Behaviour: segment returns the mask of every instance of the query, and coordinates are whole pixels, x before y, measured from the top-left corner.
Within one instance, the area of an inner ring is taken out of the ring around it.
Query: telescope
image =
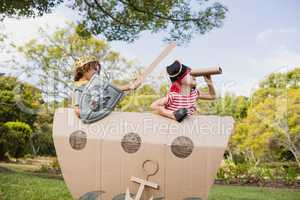
[[[189,73],[193,76],[206,76],[213,75],[222,74],[222,68],[218,67],[210,67],[208,68],[196,69],[192,69],[191,73]]]

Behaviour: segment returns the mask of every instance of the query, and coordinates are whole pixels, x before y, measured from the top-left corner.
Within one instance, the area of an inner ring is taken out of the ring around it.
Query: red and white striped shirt
[[[175,111],[181,108],[187,108],[188,110],[188,115],[192,115],[196,111],[197,103],[197,99],[199,95],[199,91],[197,89],[193,89],[189,95],[181,95],[180,93],[174,92],[170,92],[167,94],[167,98],[168,100],[166,105],[165,106],[166,109],[170,110]]]

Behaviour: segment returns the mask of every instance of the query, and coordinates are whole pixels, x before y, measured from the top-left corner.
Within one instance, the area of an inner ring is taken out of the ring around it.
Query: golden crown
[[[98,61],[98,59],[94,56],[85,56],[81,57],[75,61],[75,68],[81,67],[86,64],[94,61]]]

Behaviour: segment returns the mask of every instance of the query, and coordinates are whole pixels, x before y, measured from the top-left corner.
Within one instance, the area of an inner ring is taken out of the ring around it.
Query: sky
[[[223,70],[223,75],[212,76],[218,93],[232,92],[238,95],[250,96],[257,86],[259,82],[273,72],[286,71],[296,67],[300,67],[300,11],[300,1],[294,0],[266,0],[262,1],[256,0],[219,0],[229,9],[223,27],[214,30],[204,35],[196,35],[189,44],[178,47],[164,60],[161,63],[153,73],[154,77],[164,73],[166,82],[165,66],[171,64],[175,59],[179,59],[183,63],[193,68],[220,66]],[[42,17],[33,19],[6,19],[3,24],[5,32],[9,33],[10,38],[20,44],[21,44],[38,35],[38,27],[44,27],[48,26],[50,30],[56,27],[64,27],[66,21],[75,21],[79,18],[76,13],[70,9],[60,5],[52,14],[48,14]],[[141,37],[133,43],[129,44],[125,42],[111,42],[110,44],[113,49],[120,52],[125,58],[137,60],[143,66],[149,65],[167,45],[162,39],[162,34],[150,34],[146,32],[141,34]],[[200,85],[204,85],[203,80],[201,77],[198,81]],[[0,69],[2,72],[9,73],[9,69]],[[1,54],[0,62],[5,58],[5,54]]]

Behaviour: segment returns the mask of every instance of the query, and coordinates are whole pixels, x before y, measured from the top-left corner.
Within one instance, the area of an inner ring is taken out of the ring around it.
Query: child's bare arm
[[[167,97],[162,97],[164,98],[161,98],[157,100],[152,103],[151,108],[156,112],[161,115],[172,119],[176,119],[174,115],[174,112],[165,108],[166,103],[167,105],[168,99]]]
[[[215,91],[211,77],[212,76],[204,76],[205,82],[207,83],[208,89],[208,93],[203,93],[201,92],[198,97],[198,99],[211,100],[212,100],[216,99],[216,95]]]

